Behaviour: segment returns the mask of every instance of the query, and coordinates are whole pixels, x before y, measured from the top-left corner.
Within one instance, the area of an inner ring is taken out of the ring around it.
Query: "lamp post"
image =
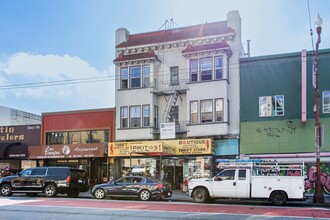
[[[321,36],[320,38],[322,27],[322,22],[323,24],[322,18],[318,15],[316,22],[315,21],[316,31],[318,36],[316,44],[315,61],[314,59],[315,65],[315,103],[316,101],[315,108],[315,142],[316,158],[317,174],[317,178],[315,188],[315,192],[313,198],[313,203],[324,203],[324,199],[322,185],[321,180],[320,159],[320,119],[319,100],[319,96],[318,67],[318,51],[319,45],[321,41]]]

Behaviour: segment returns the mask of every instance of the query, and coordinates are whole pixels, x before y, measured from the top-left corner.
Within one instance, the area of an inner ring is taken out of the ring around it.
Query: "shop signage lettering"
[[[209,154],[214,154],[214,145],[212,139],[186,139],[182,140],[164,140],[157,142],[158,141],[134,142],[115,142],[109,143],[109,147],[108,154],[109,157],[124,156],[144,156],[140,153],[147,153],[154,152],[167,154],[174,155],[186,155]]]
[[[29,147],[29,151],[30,157],[31,159],[62,158],[79,158],[98,157],[102,157],[104,156],[104,152],[103,145],[101,148],[100,144],[84,144],[82,145],[62,145],[40,146],[33,146]]]
[[[30,145],[39,144],[40,142],[40,125],[25,125],[21,126],[0,126],[0,142],[23,142],[27,144],[32,144]]]

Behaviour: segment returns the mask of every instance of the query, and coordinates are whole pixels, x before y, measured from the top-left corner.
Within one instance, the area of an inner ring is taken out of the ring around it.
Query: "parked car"
[[[160,199],[170,197],[172,196],[172,192],[170,184],[166,183],[150,177],[138,176],[127,176],[121,178],[117,180],[102,184],[96,185],[93,187],[91,192],[93,196],[94,196],[98,199],[103,199],[107,196],[114,198],[136,198],[145,201],[153,199]]]
[[[38,167],[34,168],[30,168],[22,171],[17,175],[4,177],[0,179],[0,194],[4,196],[10,196],[14,193],[25,193],[29,196],[35,196],[39,193],[44,193],[48,197],[53,197],[59,194],[66,194],[70,197],[78,197],[80,192],[85,192],[89,190],[89,185],[87,176],[86,171],[79,169],[72,168],[68,167]]]

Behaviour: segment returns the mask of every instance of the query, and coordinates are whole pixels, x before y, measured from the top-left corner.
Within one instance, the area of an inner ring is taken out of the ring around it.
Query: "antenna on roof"
[[[173,18],[171,18],[169,22],[167,19],[166,19],[164,23],[158,30],[158,31],[162,29],[163,27],[165,30],[174,28],[174,26],[180,27],[179,25],[174,22]]]

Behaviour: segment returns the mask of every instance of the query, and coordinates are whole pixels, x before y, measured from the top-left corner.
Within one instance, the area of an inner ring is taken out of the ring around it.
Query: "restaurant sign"
[[[83,158],[100,157],[104,157],[104,144],[102,143],[96,143],[92,144],[82,144],[60,145],[52,145],[34,146],[30,146],[29,149],[29,158],[32,159],[40,159],[63,158]]]

